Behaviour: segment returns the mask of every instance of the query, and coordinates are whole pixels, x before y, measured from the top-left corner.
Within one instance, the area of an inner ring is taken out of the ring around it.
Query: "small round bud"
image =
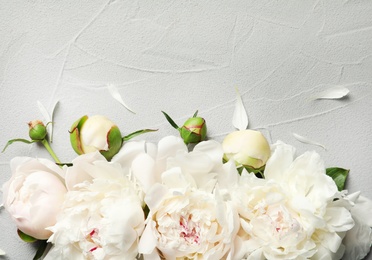
[[[29,135],[32,140],[36,141],[40,141],[44,140],[47,134],[46,126],[44,125],[42,121],[38,120],[34,120],[28,123],[29,129]]]
[[[182,138],[186,144],[193,143],[197,143],[202,141],[206,139],[207,132],[207,128],[206,123],[204,119],[200,117],[193,117],[188,119],[180,129],[180,134]]]

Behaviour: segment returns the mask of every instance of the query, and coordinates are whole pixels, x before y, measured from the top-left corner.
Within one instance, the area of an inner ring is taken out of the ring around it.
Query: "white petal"
[[[0,255],[5,255],[6,253],[2,250],[0,248]]]
[[[294,159],[295,150],[294,147],[293,147],[282,142],[279,141],[273,145],[272,148],[272,154],[268,161],[267,161],[264,174],[265,174],[265,178],[270,179],[274,179],[280,182],[283,177],[283,176],[287,171],[289,167],[292,163]]]
[[[240,95],[238,91],[238,90],[235,91],[237,92],[235,108],[233,116],[233,120],[232,122],[234,127],[238,129],[239,130],[243,130],[247,129],[249,123],[248,121],[248,117],[245,109]]]
[[[315,99],[339,99],[344,97],[349,94],[349,89],[345,87],[341,86],[335,86],[317,94],[314,98]]]
[[[133,161],[139,154],[147,152],[146,151],[146,145],[145,141],[128,141],[130,142],[125,142],[123,146],[119,152],[113,157],[111,161],[120,163],[123,167],[130,167],[130,166]]]
[[[44,105],[39,101],[37,101],[37,104],[41,113],[46,121],[49,122],[51,121],[51,118]]]
[[[135,114],[135,112],[128,107],[123,100],[116,86],[111,84],[110,84],[108,85],[107,86],[107,87],[112,97],[116,100],[128,110],[133,113]]]
[[[154,159],[150,156],[144,153],[139,155],[133,160],[132,167],[133,174],[136,178],[141,184],[145,192],[146,193],[151,187],[155,182],[154,170],[155,164]]]
[[[52,142],[53,136],[53,117],[54,111],[59,101],[56,102],[53,107],[52,110],[51,114],[49,114],[47,110],[43,104],[39,101],[37,101],[37,103],[38,107],[46,122],[46,123],[50,123],[50,122],[52,123],[47,126],[48,130],[49,137],[49,141]]]
[[[311,140],[305,137],[295,133],[293,133],[293,136],[299,141],[303,143],[308,144],[319,146],[323,148],[325,150],[327,150],[325,146],[317,142]]]
[[[52,123],[48,125],[49,130],[50,128],[49,133],[49,138],[51,139],[49,139],[51,143],[53,140],[53,128],[54,122],[53,124],[54,117],[54,113],[55,109],[57,106],[59,102],[60,101],[56,101],[56,102],[52,108],[51,113],[51,121]]]
[[[147,258],[146,255],[154,255],[152,254],[155,250],[156,246],[156,241],[152,233],[151,223],[149,223],[146,227],[140,239],[138,246],[139,253],[145,254],[145,259],[160,259],[159,257],[157,258]]]
[[[352,229],[347,232],[345,237],[343,241],[346,247],[345,253],[343,257],[345,259],[358,259],[356,260],[363,259],[369,252],[371,247],[372,239],[372,231],[371,227],[365,224],[362,219],[355,218],[355,225]]]
[[[363,196],[359,196],[355,203],[355,205],[351,210],[352,215],[354,216],[358,216],[359,219],[364,220],[362,221],[366,223],[365,224],[372,228],[372,217],[371,219],[372,213],[372,201],[367,198]]]
[[[170,188],[183,189],[188,188],[186,187],[190,184],[189,183],[179,167],[175,167],[173,168],[172,168],[162,174],[162,178],[163,184]]]
[[[213,140],[211,140],[207,141],[201,142],[194,147],[193,151],[198,151],[207,154],[215,164],[219,164],[222,163],[223,153],[224,153],[222,147],[220,143]]]

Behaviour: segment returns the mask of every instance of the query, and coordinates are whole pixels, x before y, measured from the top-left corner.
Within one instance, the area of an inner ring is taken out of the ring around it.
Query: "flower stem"
[[[50,146],[47,140],[45,139],[44,138],[41,142],[47,150],[51,156],[52,156],[56,163],[61,163],[61,162],[58,158],[56,154],[55,154],[53,150]]]

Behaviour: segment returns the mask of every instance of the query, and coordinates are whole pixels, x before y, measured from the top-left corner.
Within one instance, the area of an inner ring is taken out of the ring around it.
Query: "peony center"
[[[192,244],[200,244],[200,228],[198,224],[193,221],[192,222],[192,217],[190,214],[187,219],[183,216],[180,217],[179,224],[180,231],[179,233],[180,237],[184,239],[187,243]]]

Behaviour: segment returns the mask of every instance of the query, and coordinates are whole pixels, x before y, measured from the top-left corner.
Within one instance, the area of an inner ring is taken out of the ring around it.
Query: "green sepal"
[[[139,130],[134,132],[130,134],[125,136],[121,139],[124,141],[122,142],[127,141],[137,136],[145,133],[158,131],[158,129],[142,129],[144,130]]]
[[[196,111],[193,116],[193,117],[197,117],[198,111],[197,109]]]
[[[121,133],[118,127],[117,126],[113,126],[107,134],[107,138],[108,150],[100,150],[100,153],[109,161],[111,160],[114,155],[118,153],[121,148],[123,141],[122,136],[121,138]]]
[[[38,140],[34,140],[18,139],[12,139],[8,141],[6,145],[2,151],[2,153],[5,151],[8,146],[15,142],[21,142],[29,144],[30,144],[40,141]]]
[[[70,134],[70,139],[71,145],[75,152],[79,155],[83,154],[84,152],[82,148],[80,137],[80,132],[83,125],[88,118],[87,114],[73,123],[69,132]]]
[[[326,168],[326,174],[332,178],[336,185],[339,191],[340,191],[344,190],[345,184],[348,174],[350,170],[342,168],[336,167]]]
[[[236,168],[240,176],[244,168],[249,173],[253,173],[259,178],[265,178],[264,173],[266,164],[259,168],[255,168],[250,166],[239,165],[241,166],[237,166]],[[225,158],[223,158],[222,161],[223,163],[227,163],[229,161]]]
[[[201,136],[198,134],[194,132],[193,132],[188,129],[184,127],[183,126],[180,130],[180,134],[185,143],[186,144],[193,143],[197,143],[201,141]]]
[[[22,232],[21,230],[17,229],[17,233],[20,238],[25,242],[29,243],[33,243],[34,242],[39,240]]]
[[[44,255],[47,248],[48,248],[48,244],[47,240],[41,240],[39,241],[40,243],[37,250],[35,255],[33,259],[34,260],[39,260],[39,259],[41,260]]]
[[[73,166],[73,163],[67,163],[59,162],[61,163],[57,163],[55,164],[61,167],[65,166],[69,167]]]
[[[168,114],[163,111],[161,111],[164,115],[169,123],[176,129],[179,130],[179,127]]]
[[[197,143],[206,140],[207,130],[206,124],[204,119],[200,117],[192,117],[188,119],[187,119],[183,126],[179,129],[181,137],[184,140],[185,144],[193,143]]]

